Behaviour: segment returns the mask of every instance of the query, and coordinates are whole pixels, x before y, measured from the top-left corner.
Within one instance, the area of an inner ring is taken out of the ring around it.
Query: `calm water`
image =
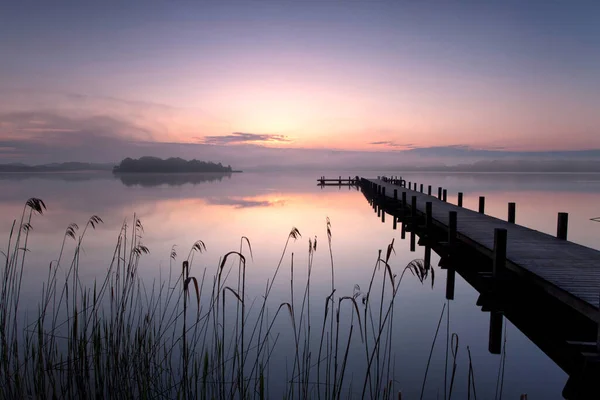
[[[240,236],[247,236],[251,241],[254,257],[248,266],[248,297],[250,301],[259,297],[278,262],[287,236],[293,226],[299,229],[303,237],[290,245],[294,258],[296,279],[306,277],[308,239],[316,236],[319,245],[314,259],[315,302],[321,307],[331,285],[329,253],[327,249],[326,217],[332,221],[332,246],[338,295],[352,295],[355,284],[367,288],[378,252],[395,238],[396,254],[390,260],[396,274],[413,259],[423,258],[423,247],[410,253],[408,242],[400,240],[400,230],[393,231],[391,218],[382,224],[362,194],[354,189],[316,186],[317,174],[268,174],[246,173],[222,177],[172,176],[125,177],[120,179],[106,173],[27,175],[0,175],[0,229],[8,235],[13,219],[19,217],[26,198],[41,197],[48,206],[47,212],[34,220],[27,261],[27,285],[23,288],[25,308],[34,309],[50,261],[57,258],[65,229],[71,221],[83,226],[91,215],[99,215],[105,222],[86,237],[82,259],[82,278],[91,281],[107,269],[121,224],[136,214],[144,225],[143,243],[151,250],[143,259],[140,268],[145,280],[166,275],[173,244],[183,260],[195,240],[204,240],[208,251],[197,258],[193,268],[215,270],[222,255],[239,248]],[[569,212],[569,239],[589,247],[600,248],[600,224],[588,220],[600,215],[600,174],[412,174],[387,171],[342,173],[353,176],[402,175],[406,180],[448,188],[448,201],[455,202],[458,190],[465,193],[465,207],[476,209],[478,196],[486,195],[486,213],[506,219],[508,202],[517,202],[517,223],[555,235],[557,212]],[[403,282],[394,312],[394,379],[407,398],[418,398],[432,341],[445,299],[445,272],[436,268],[436,282],[422,284],[410,275]],[[478,397],[493,398],[495,393],[500,356],[488,353],[488,315],[475,305],[478,294],[457,275],[455,299],[448,304],[450,315],[449,331],[460,336],[454,394],[459,398],[466,396],[468,360],[466,347],[471,349]],[[506,359],[503,394],[504,398],[517,398],[523,392],[532,398],[559,398],[567,376],[515,327],[506,323]],[[426,392],[427,398],[443,397],[446,327],[444,321],[433,354]],[[274,304],[289,300],[290,263],[287,259],[274,287]],[[285,365],[292,342],[283,334],[277,346],[283,350],[274,355],[273,363]],[[359,376],[364,357],[350,360],[349,377]],[[439,260],[434,254],[432,262],[435,266]]]

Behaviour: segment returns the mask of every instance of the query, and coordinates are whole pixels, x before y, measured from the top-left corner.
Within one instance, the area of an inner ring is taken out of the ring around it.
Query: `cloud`
[[[287,136],[275,134],[259,134],[239,132],[235,132],[229,135],[196,137],[199,142],[203,144],[218,145],[224,145],[246,143],[270,143],[268,142],[286,143],[291,141]]]
[[[83,118],[71,118],[47,111],[28,111],[26,112],[16,112],[0,113],[0,149],[9,150],[9,154],[5,151],[0,151],[0,158],[14,159],[15,158],[40,159],[44,161],[48,157],[55,160],[69,160],[75,159],[85,160],[90,154],[109,154],[113,149],[121,147],[127,143],[133,143],[152,140],[152,134],[148,130],[126,121],[107,116],[95,116]]]
[[[393,141],[376,141],[372,142],[369,142],[368,144],[388,147],[399,148],[411,149],[415,148],[415,144],[400,144]]]

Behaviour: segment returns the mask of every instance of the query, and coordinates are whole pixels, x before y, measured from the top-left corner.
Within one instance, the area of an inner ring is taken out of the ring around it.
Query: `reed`
[[[328,251],[331,274],[331,292],[318,307],[323,313],[316,312],[311,286],[314,257],[317,251],[317,238],[308,239],[307,269],[297,267],[293,253],[288,254],[289,244],[303,237],[295,227],[291,230],[285,242],[280,260],[261,297],[252,299],[246,291],[246,263],[253,258],[250,240],[242,236],[239,248],[224,255],[213,272],[199,267],[197,261],[207,249],[203,240],[196,241],[180,265],[175,245],[171,250],[167,275],[151,282],[144,281],[138,272],[141,260],[151,251],[143,243],[144,226],[137,217],[123,223],[117,238],[111,261],[101,277],[90,283],[83,282],[80,271],[82,250],[87,236],[103,222],[99,216],[92,216],[81,231],[75,223],[67,227],[56,260],[50,262],[35,315],[27,316],[20,306],[28,245],[35,218],[45,212],[46,206],[41,199],[29,199],[25,205],[21,217],[13,223],[4,255],[5,267],[0,273],[0,398],[160,398],[241,399],[269,397],[273,357],[281,334],[293,338],[283,395],[288,399],[365,397],[390,399],[398,397],[392,362],[394,308],[405,273],[409,272],[421,282],[434,281],[434,271],[421,260],[415,260],[394,273],[394,242],[389,243],[384,257],[380,251],[375,261],[370,282],[365,292],[356,284],[351,294],[342,295],[335,285],[334,245],[331,220],[326,221]],[[289,299],[276,304],[270,295],[286,258],[290,266]],[[361,377],[348,378],[348,365],[361,365]],[[469,385],[474,385],[471,368]],[[454,378],[454,363],[450,394]],[[72,258],[64,259],[72,251]]]

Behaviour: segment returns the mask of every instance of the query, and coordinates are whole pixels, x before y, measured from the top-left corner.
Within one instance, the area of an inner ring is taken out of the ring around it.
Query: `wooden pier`
[[[502,320],[505,316],[570,376],[562,393],[566,399],[600,399],[600,251],[567,241],[568,214],[559,213],[557,221],[557,235],[553,236],[516,224],[516,204],[507,204],[507,221],[485,215],[485,198],[480,197],[477,211],[462,208],[464,195],[459,192],[456,205],[447,202],[447,191],[440,187],[436,191],[430,186],[405,181],[401,178],[378,177],[378,179],[359,178],[360,188],[384,223],[386,214],[392,217],[394,230],[401,224],[401,239],[410,232],[410,250],[415,252],[416,236],[420,238],[418,244],[425,247],[424,263],[430,264],[432,250],[441,256],[440,266],[447,270],[446,299],[454,299],[454,274],[458,273],[481,294],[477,302],[483,311],[490,312],[489,352],[500,354],[502,343]]]
[[[353,177],[349,177],[346,179],[341,176],[337,178],[327,178],[323,176],[317,179],[317,185],[322,186],[355,186],[359,185],[360,181],[360,177],[357,176]]]

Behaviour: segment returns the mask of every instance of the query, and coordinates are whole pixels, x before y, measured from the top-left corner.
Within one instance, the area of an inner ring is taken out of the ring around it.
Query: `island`
[[[126,158],[113,168],[113,173],[117,174],[124,173],[215,173],[223,173],[242,172],[232,170],[231,166],[224,166],[220,163],[207,162],[194,159],[188,161],[181,158],[173,158],[163,159],[156,157],[145,156],[138,159]]]

